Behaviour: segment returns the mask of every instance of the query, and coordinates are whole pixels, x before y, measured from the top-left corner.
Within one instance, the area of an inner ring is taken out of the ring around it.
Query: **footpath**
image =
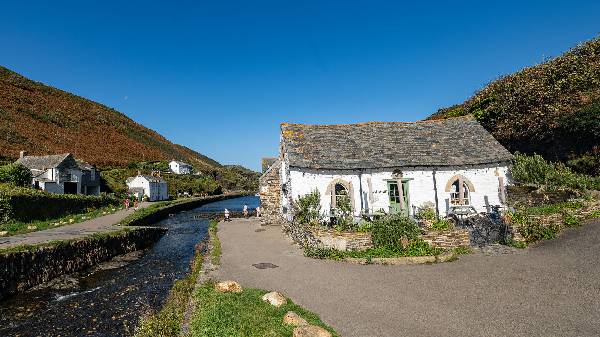
[[[134,212],[133,207],[127,210],[123,209],[114,213],[77,223],[49,229],[0,238],[0,249],[4,249],[22,245],[32,245],[48,243],[53,241],[62,240],[68,240],[82,238],[93,234],[110,232],[120,230],[121,227],[115,225]],[[143,202],[139,204],[139,209],[146,208],[152,204],[147,202]]]

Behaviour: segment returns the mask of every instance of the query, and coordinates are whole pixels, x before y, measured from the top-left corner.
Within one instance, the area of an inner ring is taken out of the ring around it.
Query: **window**
[[[344,199],[348,197],[348,192],[344,186],[340,183],[336,183],[334,188],[335,192],[335,197],[336,205],[340,204],[341,201],[342,203]]]
[[[451,205],[470,205],[469,196],[469,188],[467,184],[463,180],[459,178],[452,183],[450,191],[450,201]]]

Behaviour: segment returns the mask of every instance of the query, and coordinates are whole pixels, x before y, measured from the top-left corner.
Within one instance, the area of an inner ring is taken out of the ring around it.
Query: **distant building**
[[[159,176],[154,176],[138,174],[137,176],[128,178],[126,181],[130,193],[136,195],[138,199],[142,199],[144,196],[148,198],[149,201],[154,201],[167,200],[169,199],[167,182]]]
[[[178,174],[192,174],[193,170],[193,168],[191,165],[184,162],[172,160],[169,164],[170,169],[173,173]]]
[[[20,158],[15,162],[25,166],[31,171],[32,177],[32,187],[53,193],[64,194],[100,195],[100,182],[99,175],[95,167],[82,161],[76,161],[72,154],[68,153],[55,155],[37,156],[27,156],[25,151],[21,151]]]
[[[412,217],[421,206],[432,205],[437,214],[443,216],[468,208],[475,212],[487,212],[494,206],[505,205],[505,189],[508,182],[510,164],[513,157],[501,144],[474,119],[469,116],[449,119],[407,123],[368,123],[345,125],[318,125],[282,124],[279,160],[264,173],[260,183],[261,207],[269,214],[278,214],[288,219],[292,218],[292,205],[298,198],[315,190],[320,191],[322,209],[327,217],[341,199],[350,200],[350,206],[354,215],[381,213],[399,213]]]

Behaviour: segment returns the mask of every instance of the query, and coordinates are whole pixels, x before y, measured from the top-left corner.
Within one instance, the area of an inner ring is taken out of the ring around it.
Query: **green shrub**
[[[429,227],[429,229],[437,231],[443,231],[453,229],[453,226],[451,222],[445,219],[440,219],[436,221]]]
[[[28,168],[21,164],[9,164],[0,167],[0,182],[9,183],[13,185],[13,186],[26,187],[30,186],[32,179],[31,173]]]
[[[393,215],[387,215],[373,222],[371,232],[373,243],[375,247],[386,247],[392,249],[402,249],[403,247],[401,241],[402,238],[412,241],[416,240],[420,232],[419,228],[416,222],[409,218],[397,214]]]
[[[337,224],[336,229],[340,231],[351,231],[356,229],[356,228],[352,214],[351,201],[349,197],[344,195],[345,196],[339,196],[336,203],[336,207],[335,211],[337,219]]]
[[[425,206],[419,208],[416,215],[416,218],[421,220],[425,220],[432,221],[436,220],[437,216],[433,206],[429,205],[423,205]]]
[[[519,182],[528,184],[543,185],[554,187],[564,187],[582,190],[596,189],[600,189],[600,177],[593,177],[586,175],[573,172],[570,168],[561,163],[554,164],[545,160],[539,155],[528,156],[520,153],[516,153],[512,169],[512,174],[514,179]]]
[[[26,222],[56,218],[71,214],[85,212],[91,209],[95,209],[111,205],[119,205],[119,200],[111,196],[103,194],[102,196],[66,195],[48,193],[30,188],[0,188],[0,223],[4,222],[15,221]]]
[[[372,230],[372,223],[373,222],[361,220],[363,221],[359,222],[357,229],[358,232],[371,232]]]
[[[319,222],[321,214],[320,195],[319,191],[315,189],[315,190],[310,193],[300,197],[298,199],[293,205],[294,209],[294,218],[298,223],[303,224],[317,225]]]
[[[523,236],[528,243],[537,241],[542,240],[550,240],[556,238],[559,230],[558,226],[552,225],[543,225],[540,221],[534,220],[529,220],[523,225],[519,229],[520,234]]]
[[[566,227],[576,227],[581,225],[581,219],[574,215],[570,214],[566,214],[563,219],[563,222]]]

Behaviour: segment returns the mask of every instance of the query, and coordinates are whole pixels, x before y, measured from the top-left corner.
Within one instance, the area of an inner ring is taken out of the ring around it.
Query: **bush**
[[[315,190],[310,193],[300,197],[298,199],[293,205],[294,209],[294,218],[298,223],[303,224],[318,225],[321,214],[320,195],[319,191],[315,189]]]
[[[409,242],[417,239],[420,232],[419,228],[416,222],[409,218],[396,214],[394,215],[387,215],[373,222],[371,234],[373,243],[375,247],[386,247],[392,249],[400,249],[404,248],[401,241],[402,238],[406,238]]]
[[[435,211],[433,205],[424,205],[418,209],[416,216],[417,219],[423,220],[432,221],[436,220],[437,216]]]
[[[453,224],[449,221],[445,219],[441,219],[436,221],[429,227],[429,229],[437,231],[443,231],[453,229]]]
[[[339,196],[336,205],[335,213],[336,211],[337,222],[336,229],[340,231],[348,231],[355,230],[356,228],[352,214],[351,201],[348,196]]]
[[[527,220],[524,225],[519,227],[519,232],[528,243],[535,242],[541,240],[550,240],[556,238],[559,230],[558,226],[552,225],[543,225],[540,221],[532,220]]]
[[[0,167],[0,182],[9,183],[13,185],[13,186],[26,187],[30,186],[32,179],[31,173],[28,168],[21,164],[9,164]]]
[[[28,222],[38,220],[43,220],[61,217],[70,214],[79,213],[94,209],[111,205],[119,205],[119,200],[109,195],[95,196],[69,195],[53,194],[29,188],[0,188],[0,223],[4,222],[15,221]]]
[[[555,187],[564,187],[582,190],[595,189],[600,189],[600,177],[593,177],[573,172],[570,168],[561,163],[554,164],[546,161],[539,155],[528,156],[520,153],[516,153],[512,171],[513,178],[517,181],[522,183],[540,185],[545,185]]]

